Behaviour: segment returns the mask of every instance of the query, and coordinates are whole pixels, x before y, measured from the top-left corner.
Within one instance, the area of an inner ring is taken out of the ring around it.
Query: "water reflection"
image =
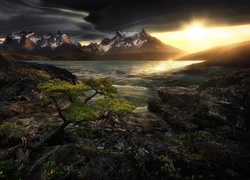
[[[190,65],[199,63],[203,62],[202,60],[198,61],[174,61],[170,60],[168,61],[160,61],[146,62],[139,67],[138,67],[131,72],[131,74],[135,75],[138,74],[143,74],[148,75],[148,74],[165,73],[169,73],[175,71],[177,71],[185,67]]]
[[[133,102],[138,106],[146,106],[148,97],[157,96],[157,90],[163,88],[173,88],[176,90],[185,88],[185,90],[189,90],[195,89],[195,85],[199,84],[201,82],[205,81],[208,77],[201,75],[190,75],[178,73],[181,69],[189,65],[202,62],[203,61],[35,61],[43,64],[44,63],[51,64],[68,70],[74,74],[79,77],[90,78],[90,77],[97,78],[104,77],[111,78],[115,79],[115,85],[118,89],[119,97],[124,98]],[[207,67],[205,71],[209,71]]]

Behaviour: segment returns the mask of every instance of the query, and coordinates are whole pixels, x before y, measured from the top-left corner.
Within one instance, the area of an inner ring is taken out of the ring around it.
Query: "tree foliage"
[[[48,97],[58,98],[62,98],[69,97],[73,98],[73,97],[77,99],[76,96],[80,95],[83,96],[85,95],[84,92],[90,90],[89,86],[88,86],[84,84],[79,84],[73,85],[68,82],[57,79],[56,79],[43,83],[39,84],[38,87],[40,89],[44,92],[45,92]]]
[[[131,103],[125,100],[119,100],[115,98],[106,97],[104,98],[99,100],[98,103],[100,107],[101,110],[102,108],[102,111],[108,111],[118,115],[119,116],[121,116],[129,112],[134,112],[135,110],[135,106]]]
[[[66,117],[72,122],[78,122],[82,121],[93,120],[97,118],[98,116],[98,110],[95,106],[91,105],[88,105],[82,102],[75,102],[68,106],[66,113],[67,111]]]
[[[63,163],[56,164],[56,162],[52,161],[48,161],[45,163],[43,163],[43,170],[44,168],[43,179],[46,180],[52,180],[65,179],[63,178],[66,174],[67,176],[68,170],[69,172],[69,167],[65,165],[61,164]]]
[[[87,79],[80,79],[78,84],[71,84],[65,81],[57,79],[51,80],[47,82],[39,84],[38,87],[41,90],[49,97],[53,100],[58,110],[59,115],[64,121],[71,122],[75,122],[93,120],[103,115],[103,113],[108,112],[116,114],[119,116],[125,115],[126,113],[135,111],[135,106],[131,103],[127,101],[123,100],[119,100],[117,97],[117,88],[113,86],[113,80],[105,78],[96,79],[92,78]],[[68,99],[70,102],[66,109],[66,114],[64,115],[58,102],[63,99],[64,100]]]
[[[28,169],[21,163],[17,161],[15,161],[11,159],[12,160],[5,161],[1,161],[0,164],[0,179],[3,180],[22,180],[26,179],[26,177],[28,173]]]

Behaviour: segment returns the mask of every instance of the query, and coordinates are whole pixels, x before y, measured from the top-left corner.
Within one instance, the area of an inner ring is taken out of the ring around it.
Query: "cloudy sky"
[[[180,30],[186,24],[195,19],[202,19],[207,27],[230,26],[250,24],[250,0],[0,0],[0,37],[4,37],[10,32],[23,30],[28,31],[35,31],[39,33],[55,33],[59,30],[66,32],[75,40],[80,41],[96,41],[106,37],[111,37],[117,30],[121,29],[127,31],[139,30],[144,28],[151,33],[171,32]]]

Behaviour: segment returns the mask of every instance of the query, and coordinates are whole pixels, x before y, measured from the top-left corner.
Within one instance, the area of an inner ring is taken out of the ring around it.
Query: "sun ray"
[[[204,23],[195,22],[184,25],[182,30],[169,32],[159,33],[152,33],[152,35],[162,40],[164,43],[172,45],[189,52],[195,52],[200,51],[217,46],[221,46],[229,44],[237,43],[250,40],[250,24],[233,26],[211,27],[206,27]]]
[[[203,39],[205,34],[204,31],[203,27],[201,25],[197,24],[193,25],[186,30],[187,36],[189,39],[195,41]]]

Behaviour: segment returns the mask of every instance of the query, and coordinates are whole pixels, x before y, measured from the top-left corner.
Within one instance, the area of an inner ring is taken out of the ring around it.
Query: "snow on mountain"
[[[105,57],[109,59],[112,58],[117,59],[121,58],[126,59],[126,58],[149,59],[149,58],[153,59],[157,58],[159,59],[172,56],[176,54],[181,54],[184,52],[179,49],[172,46],[167,45],[163,43],[158,39],[152,36],[143,29],[141,31],[127,32],[121,30],[117,31],[115,35],[111,38],[105,38],[99,43],[91,43],[88,45],[81,46],[81,44],[77,42],[73,44],[68,34],[59,32],[55,35],[51,34],[39,35],[34,32],[28,32],[22,31],[11,33],[7,36],[1,46],[4,49],[10,52],[39,55],[51,57],[58,59],[62,58],[67,59],[80,59],[85,58],[102,59],[104,56],[101,55],[108,55]],[[133,55],[138,54],[135,56]]]
[[[153,52],[167,52],[178,53],[182,52],[181,50],[176,48],[172,46],[166,45],[159,40],[157,38],[153,37],[149,34],[143,29],[144,30],[132,32],[125,32],[121,30],[117,31],[115,36],[112,38],[104,38],[98,45],[97,43],[88,45],[83,47],[83,51],[90,53],[93,49],[92,53],[101,55],[106,54],[119,54],[132,53]]]
[[[26,51],[32,51],[45,49],[54,51],[57,48],[66,44],[69,45],[73,45],[68,35],[59,31],[58,30],[58,35],[54,36],[51,34],[44,35],[42,36],[38,35],[34,32],[28,32],[22,31],[18,32],[10,33],[5,39],[3,43],[4,48],[12,52],[17,52],[25,50]]]
[[[125,32],[121,30],[119,30],[118,32],[117,30],[117,35],[122,37],[126,37],[129,38],[127,37],[135,38],[133,37],[138,37],[139,33],[138,31],[132,32]]]

